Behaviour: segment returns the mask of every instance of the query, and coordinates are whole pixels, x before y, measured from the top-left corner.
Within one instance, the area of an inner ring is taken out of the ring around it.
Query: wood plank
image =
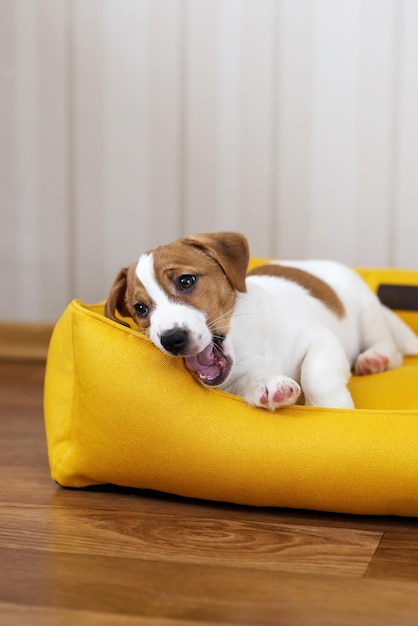
[[[418,531],[418,521],[414,518],[350,515],[327,513],[306,510],[242,506],[233,504],[186,498],[158,492],[107,485],[85,490],[72,490],[56,488],[49,501],[56,506],[80,509],[85,508],[115,510],[122,508],[126,511],[147,513],[157,515],[170,511],[171,515],[198,518],[209,517],[213,519],[232,520],[240,519],[250,522],[265,522],[275,524],[282,524],[296,529],[299,525],[313,527],[361,530],[382,534],[391,529],[401,534]],[[42,504],[42,500],[35,500],[33,504]]]
[[[345,576],[361,576],[365,572],[381,538],[381,533],[354,530],[304,526],[293,527],[278,523],[256,522],[238,519],[228,520],[189,516],[177,518],[169,511],[165,514],[129,513],[125,511],[104,511],[88,512],[84,510],[53,508],[46,518],[44,508],[28,506],[3,506],[0,543],[3,547],[29,549],[34,545],[38,550],[134,559],[228,567],[242,567],[247,569],[298,572],[304,574],[331,574]]]
[[[41,414],[41,405],[43,388],[43,383],[45,372],[45,362],[19,361],[4,359],[0,359],[0,403],[4,402],[5,396],[10,389],[14,389],[15,394],[14,399],[16,406],[20,405],[24,396],[31,396],[31,403],[38,407],[38,413]],[[27,394],[23,394],[21,390],[27,390],[25,385],[29,385],[29,389]]]
[[[418,528],[414,532],[408,531],[402,534],[393,530],[386,531],[367,571],[367,577],[389,580],[392,579],[418,581]]]
[[[49,343],[53,328],[53,324],[49,323],[12,323],[0,322],[0,359],[10,360],[37,361],[44,362],[46,359]]]
[[[205,626],[209,626],[215,622],[188,620],[169,619],[152,617],[147,617],[112,614],[107,614],[99,611],[95,612],[66,609],[54,609],[32,605],[26,606],[16,604],[0,602],[0,623],[10,626],[22,626],[22,624],[33,626],[72,626],[80,626]]]
[[[0,548],[0,557],[2,564],[2,581],[0,596],[2,602],[114,614],[133,615],[174,619],[225,622],[233,624],[316,625],[326,626],[364,624],[371,626],[383,626],[391,624],[415,625],[418,608],[418,584],[321,576],[307,576],[259,570],[161,562],[109,557]]]

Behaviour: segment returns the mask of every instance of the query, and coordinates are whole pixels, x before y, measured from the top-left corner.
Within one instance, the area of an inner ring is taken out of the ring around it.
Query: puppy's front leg
[[[250,404],[268,409],[272,411],[285,406],[295,404],[301,392],[301,389],[298,383],[289,377],[279,375],[270,377],[268,380],[256,384],[245,399]]]
[[[250,406],[261,407],[273,411],[281,407],[287,406],[295,404],[301,392],[301,388],[297,382],[290,378],[282,375],[271,375],[262,377],[258,374],[257,376],[249,374],[245,381],[241,378],[240,385],[241,388],[239,393]]]
[[[342,345],[332,333],[324,333],[310,345],[302,364],[301,373],[301,382],[305,397],[305,405],[333,408],[354,408],[353,400],[347,388],[347,383],[350,376],[350,365]]]

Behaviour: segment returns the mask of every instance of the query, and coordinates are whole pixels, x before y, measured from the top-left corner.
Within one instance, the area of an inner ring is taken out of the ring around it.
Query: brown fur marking
[[[340,319],[345,316],[345,309],[343,304],[334,290],[325,282],[319,278],[303,270],[296,268],[273,263],[259,266],[249,272],[248,276],[260,275],[278,277],[286,279],[298,284],[305,288],[312,296],[320,300]]]

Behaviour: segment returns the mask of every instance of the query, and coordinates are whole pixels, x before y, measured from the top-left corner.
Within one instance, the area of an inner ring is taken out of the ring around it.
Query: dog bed
[[[350,386],[356,410],[337,410],[298,406],[285,407],[274,413],[250,407],[240,398],[218,390],[204,388],[186,371],[182,359],[165,356],[146,338],[133,329],[118,324],[104,317],[103,304],[87,305],[75,300],[67,308],[55,327],[49,348],[45,385],[45,420],[50,468],[53,479],[62,486],[76,488],[106,484],[156,490],[184,496],[249,505],[288,507],[357,514],[418,515],[418,357],[406,357],[402,368],[371,376],[351,377]],[[418,271],[359,269],[367,283],[418,332]]]

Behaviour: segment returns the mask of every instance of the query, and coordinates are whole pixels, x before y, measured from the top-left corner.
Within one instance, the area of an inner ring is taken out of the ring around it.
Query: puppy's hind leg
[[[301,383],[306,405],[331,408],[354,408],[353,400],[347,388],[347,383],[350,377],[350,365],[343,347],[335,335],[330,332],[320,336],[310,345],[302,363],[301,372]]]
[[[361,352],[357,358],[354,367],[354,372],[359,375],[373,374],[397,367],[402,364],[402,355],[396,344],[383,308],[375,295],[370,293],[371,298],[368,298],[360,313]]]

